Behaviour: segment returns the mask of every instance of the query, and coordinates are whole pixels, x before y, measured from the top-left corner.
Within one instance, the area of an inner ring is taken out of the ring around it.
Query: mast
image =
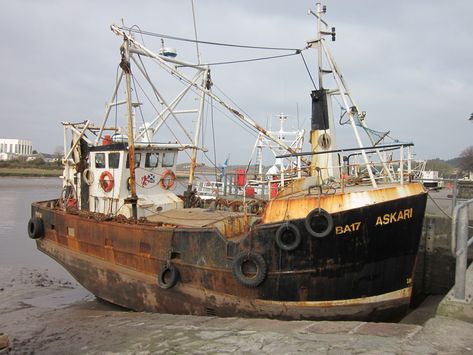
[[[333,57],[324,39],[323,35],[331,35],[334,42],[335,38],[335,29],[333,26],[330,31],[326,30],[322,30],[322,24],[326,27],[328,27],[327,23],[320,18],[326,12],[326,8],[317,2],[315,13],[311,11],[309,12],[317,18],[317,29],[318,33],[316,39],[308,42],[309,47],[317,45],[318,56],[319,90],[312,91],[312,116],[311,139],[311,151],[314,152],[331,150],[332,146],[332,140],[329,135],[330,121],[333,129],[333,120],[331,117],[331,96],[336,94],[340,96],[346,110],[357,142],[359,147],[363,147],[355,119],[361,121],[361,125],[366,128],[361,112],[357,106]],[[330,154],[320,154],[320,156],[316,155],[312,155],[311,169],[311,175],[319,174],[319,168],[322,167],[321,174],[323,179],[327,176],[322,173],[330,171],[329,166],[333,166]],[[323,81],[322,76],[327,73],[332,74],[338,89],[334,91],[329,91],[323,88]],[[377,186],[371,166],[371,164],[364,150],[361,153],[373,187]],[[322,68],[323,63],[322,58],[323,54],[331,70],[326,70]],[[325,157],[325,162],[331,164],[321,165],[321,156]],[[325,134],[320,134],[322,130]]]
[[[331,136],[331,129],[334,131],[331,106],[331,99],[327,91],[324,87],[323,75],[332,71],[324,70],[323,51],[323,35],[331,34],[333,39],[334,31],[330,32],[322,31],[322,21],[325,26],[327,24],[322,20],[322,16],[326,11],[325,5],[322,8],[321,3],[316,3],[316,12],[309,11],[316,17],[317,36],[314,41],[308,43],[310,45],[315,43],[317,47],[318,67],[318,79],[319,89],[311,92],[312,104],[312,112],[310,138],[311,148],[311,152],[319,152],[333,149],[335,143]],[[312,176],[318,176],[323,180],[333,176],[334,172],[331,154],[319,154],[317,155],[312,155],[310,172]]]
[[[191,202],[193,183],[195,173],[197,157],[197,148],[200,137],[202,126],[202,120],[204,111],[205,95],[205,91],[200,91],[200,102],[198,115],[194,139],[194,147],[192,151],[191,163],[188,182],[187,190],[184,195],[186,196],[185,203],[185,207],[188,208],[191,206]],[[208,68],[204,72],[202,79],[202,86],[208,87],[210,90],[210,72]]]
[[[133,121],[133,113],[131,91],[131,70],[130,63],[129,40],[129,36],[124,36],[124,42],[120,49],[122,58],[120,65],[121,68],[125,74],[128,121],[128,154],[129,160],[130,182],[130,188],[131,196],[124,201],[127,203],[131,203],[132,207],[132,215],[134,219],[137,219],[137,201],[135,171],[135,153],[134,144]]]

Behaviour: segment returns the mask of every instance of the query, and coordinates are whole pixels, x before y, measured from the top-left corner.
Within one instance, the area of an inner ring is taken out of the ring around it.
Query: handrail
[[[468,226],[469,222],[468,209],[469,205],[473,204],[473,198],[467,201],[459,204],[453,209],[452,224],[452,251],[456,259],[455,283],[453,294],[455,299],[465,301],[465,295],[466,275],[468,252],[468,247],[473,244],[473,237],[468,240]]]

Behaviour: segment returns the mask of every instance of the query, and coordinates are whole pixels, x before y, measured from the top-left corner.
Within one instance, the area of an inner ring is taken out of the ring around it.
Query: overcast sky
[[[367,112],[367,122],[374,130],[391,131],[391,136],[403,141],[414,142],[418,158],[450,158],[458,156],[463,149],[473,144],[473,123],[467,120],[473,111],[473,21],[473,0],[366,1],[328,0],[326,21],[337,29],[337,41],[330,44],[343,73],[360,107]],[[159,1],[82,1],[0,0],[0,30],[3,35],[1,63],[0,98],[1,138],[31,139],[35,150],[52,153],[63,142],[60,121],[76,122],[88,119],[99,123],[116,78],[120,40],[109,30],[109,26],[124,19],[126,26],[137,25],[144,30],[193,38],[192,10],[190,0]],[[315,34],[315,19],[307,14],[307,10],[315,7],[315,2],[303,0],[241,1],[195,0],[198,35],[203,40],[258,45],[302,48]],[[299,55],[277,60],[212,68],[213,82],[254,119],[263,125],[280,111],[288,114],[292,121],[291,125],[303,124],[309,129],[310,92],[313,88]],[[228,152],[232,152],[232,163],[247,162],[255,137],[245,138],[246,132],[237,125],[216,113],[218,160],[222,162]],[[233,50],[201,46],[202,60],[206,62],[271,55],[276,53]],[[351,132],[341,129],[338,142],[340,148],[351,146],[351,141],[343,139]],[[316,61],[314,51],[304,51],[314,75]],[[195,61],[195,49],[183,48],[181,53],[190,54],[190,58],[178,57]],[[167,45],[180,49],[183,43],[168,41]],[[157,49],[152,40],[146,40]]]

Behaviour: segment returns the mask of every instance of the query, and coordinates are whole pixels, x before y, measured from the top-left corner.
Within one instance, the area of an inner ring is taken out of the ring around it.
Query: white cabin
[[[82,173],[82,183],[80,187],[76,186],[76,190],[81,202],[81,209],[87,209],[92,212],[97,212],[109,215],[116,215],[120,214],[128,217],[132,217],[132,205],[125,200],[130,197],[130,175],[127,143],[111,143],[111,144],[89,147],[88,166]],[[178,145],[149,143],[143,144],[138,143],[135,147],[135,174],[138,218],[147,216],[162,211],[183,207],[183,202],[173,191],[175,187],[175,175],[178,150]]]

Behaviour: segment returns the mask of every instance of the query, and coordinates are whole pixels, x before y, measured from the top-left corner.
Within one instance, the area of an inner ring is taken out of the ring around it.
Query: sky
[[[366,120],[370,128],[380,131],[390,131],[390,136],[405,142],[414,142],[417,159],[449,159],[457,156],[467,147],[473,144],[473,123],[468,120],[473,110],[473,24],[471,20],[472,0],[419,0],[415,1],[327,0],[326,21],[337,30],[337,41],[328,42],[358,104],[367,113]],[[143,30],[190,38],[194,37],[191,0],[157,1],[94,1],[24,0],[12,1],[0,0],[0,30],[4,36],[2,43],[0,94],[0,138],[16,138],[33,140],[33,149],[50,154],[64,144],[61,121],[78,122],[88,119],[99,124],[116,79],[121,40],[109,30],[111,24],[137,25]],[[304,48],[307,40],[315,38],[315,20],[306,13],[309,8],[315,9],[315,2],[303,0],[241,1],[195,0],[197,34],[201,40],[264,46]],[[263,127],[275,121],[275,116],[283,111],[290,119],[287,128],[310,127],[310,91],[314,88],[299,55],[275,60],[231,65],[211,66],[213,84]],[[229,153],[233,163],[247,163],[256,138],[218,109],[214,113],[217,159],[221,163]],[[255,51],[200,45],[201,61],[205,63],[280,54],[272,51]],[[196,62],[196,50],[194,45],[166,39],[166,45],[176,48],[180,59]],[[339,148],[353,147],[350,129],[344,126],[337,130]],[[314,78],[316,67],[316,52],[306,49],[304,55]],[[211,152],[210,121],[207,117],[204,144]],[[159,50],[160,38],[145,38],[145,44],[154,50]],[[145,120],[150,120],[154,114],[143,106]],[[156,140],[173,140],[165,133]],[[169,88],[175,90],[177,84],[170,84]],[[336,109],[335,121],[340,113]]]

